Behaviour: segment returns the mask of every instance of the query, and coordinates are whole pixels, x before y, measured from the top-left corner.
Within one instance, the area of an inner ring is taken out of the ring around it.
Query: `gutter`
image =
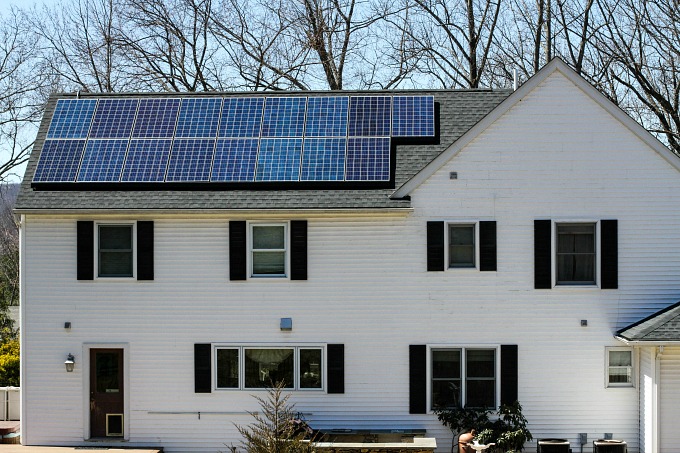
[[[627,345],[632,346],[646,346],[650,347],[667,346],[680,346],[680,340],[631,340],[627,338],[621,336],[615,335],[614,338],[619,341]]]

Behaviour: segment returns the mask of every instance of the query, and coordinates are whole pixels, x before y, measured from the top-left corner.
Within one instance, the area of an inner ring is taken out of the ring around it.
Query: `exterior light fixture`
[[[69,353],[65,362],[64,363],[67,372],[73,372],[75,363],[75,357],[70,353]]]

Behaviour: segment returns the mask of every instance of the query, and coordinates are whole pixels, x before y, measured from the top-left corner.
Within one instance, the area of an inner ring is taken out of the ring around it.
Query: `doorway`
[[[124,377],[123,362],[124,349],[114,348],[90,349],[90,438],[99,438],[124,437]]]

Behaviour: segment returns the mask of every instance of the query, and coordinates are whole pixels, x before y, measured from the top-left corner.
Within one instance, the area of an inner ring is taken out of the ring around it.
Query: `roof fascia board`
[[[660,340],[631,340],[617,335],[613,338],[629,346],[646,346],[650,347],[661,346],[680,346],[680,340],[666,340],[668,341]]]
[[[237,217],[248,218],[279,218],[283,217],[290,218],[331,217],[364,218],[406,217],[412,213],[414,208],[403,208],[371,209],[359,208],[315,209],[182,209],[23,209],[15,210],[15,214],[28,215],[35,217],[54,218],[58,217],[69,218],[80,218],[84,216],[103,217],[149,217],[158,218],[165,217],[170,218],[185,217],[189,215],[202,218],[228,217],[233,218]]]
[[[393,193],[392,198],[396,199],[408,196],[438,170],[454,157],[491,125],[555,72],[558,72],[564,76],[650,147],[658,153],[677,170],[680,171],[680,159],[661,142],[628,115],[619,107],[615,105],[566,64],[561,58],[557,56],[516,90],[487,115],[464,134],[460,138]]]

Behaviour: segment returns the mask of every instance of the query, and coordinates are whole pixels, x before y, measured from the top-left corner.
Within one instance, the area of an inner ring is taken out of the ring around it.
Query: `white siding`
[[[659,415],[659,453],[674,453],[680,451],[680,430],[678,430],[678,420],[680,420],[680,348],[676,347],[666,347],[661,355],[660,368],[659,402],[660,408]]]
[[[155,280],[151,282],[76,282],[76,218],[27,217],[24,226],[25,254],[24,346],[25,432],[21,433],[26,444],[81,444],[86,435],[87,373],[82,359],[88,343],[126,343],[129,349],[129,444],[161,445],[169,451],[227,451],[226,445],[239,442],[233,423],[248,424],[246,412],[257,408],[250,391],[215,391],[210,394],[193,394],[193,343],[277,344],[294,343],[345,343],[345,393],[295,392],[293,399],[310,422],[327,425],[422,426],[437,438],[441,451],[449,450],[450,436],[434,415],[408,415],[408,344],[480,345],[519,344],[519,395],[534,438],[565,437],[577,448],[577,433],[585,432],[590,442],[608,433],[628,441],[630,453],[640,450],[638,388],[605,388],[605,346],[617,346],[614,331],[677,300],[680,290],[680,231],[677,194],[680,189],[679,173],[565,79],[556,74],[524,99],[412,194],[414,211],[410,216],[389,218],[309,216],[309,281],[228,281],[228,215],[157,217],[155,221]],[[619,290],[580,288],[533,290],[533,220],[537,218],[580,220],[619,219]],[[498,272],[480,272],[467,269],[426,273],[426,220],[493,220],[498,221]],[[66,374],[63,363],[69,351],[76,355],[76,371]],[[293,318],[293,332],[279,331],[280,317]],[[449,180],[448,171],[458,171],[459,180]],[[73,324],[69,332],[62,327],[66,320]]]

